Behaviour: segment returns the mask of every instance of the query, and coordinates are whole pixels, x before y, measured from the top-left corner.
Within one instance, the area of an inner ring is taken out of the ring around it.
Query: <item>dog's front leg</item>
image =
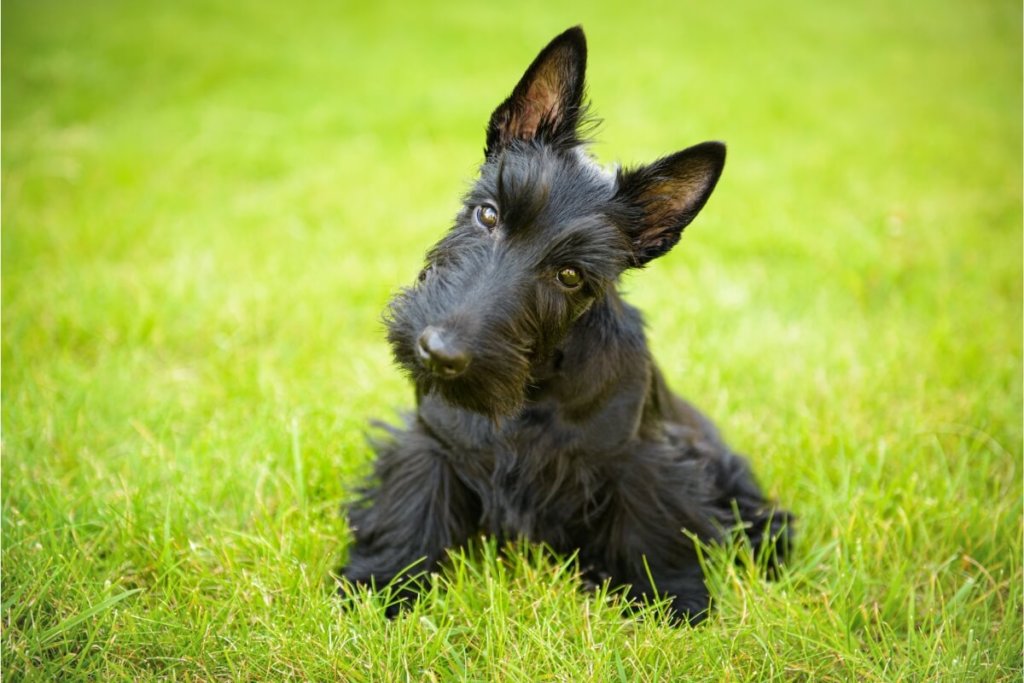
[[[652,527],[639,520],[634,524],[625,523],[620,519],[617,526],[620,535],[610,548],[605,570],[614,586],[624,586],[626,596],[631,603],[642,604],[658,599],[668,598],[672,617],[677,622],[695,624],[704,620],[708,615],[710,607],[710,596],[694,544],[681,531],[676,535],[665,533],[669,526]]]
[[[476,529],[480,516],[480,502],[456,475],[440,444],[415,423],[404,431],[393,430],[393,440],[375,445],[378,451],[373,480],[363,491],[363,495],[348,511],[349,524],[354,537],[347,564],[339,572],[349,583],[366,585],[378,589],[391,584],[397,599],[386,611],[390,618],[424,587],[448,549],[464,544]]]
[[[678,621],[694,624],[706,618],[710,607],[710,596],[699,559],[698,542],[716,541],[720,535],[706,500],[707,476],[700,460],[674,458],[672,448],[657,444],[636,444],[615,474],[611,500],[606,521],[607,533],[600,536],[606,567],[615,585],[626,585],[629,600],[642,603],[655,598],[669,598],[672,615]]]
[[[695,625],[705,620],[710,613],[711,599],[699,562],[695,560],[691,563],[670,568],[657,568],[645,566],[642,574],[638,571],[628,580],[629,586],[626,594],[634,603],[643,603],[650,600],[668,598],[671,615],[674,622]]]

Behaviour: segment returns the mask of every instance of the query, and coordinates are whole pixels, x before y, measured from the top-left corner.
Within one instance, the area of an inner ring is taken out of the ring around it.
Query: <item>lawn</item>
[[[903,681],[1020,680],[1022,673],[1022,20],[1020,3],[1000,0],[671,3],[590,1],[573,10],[548,3],[284,3],[9,0],[2,8],[2,667],[5,680],[711,680]],[[729,160],[719,189],[673,253],[623,282],[629,298],[646,312],[652,346],[671,384],[715,417],[734,446],[749,455],[767,490],[799,515],[799,538],[789,570],[772,584],[751,575],[738,548],[716,549],[707,560],[717,611],[701,628],[672,628],[656,606],[638,617],[623,617],[613,598],[580,594],[571,567],[522,546],[501,559],[487,543],[455,558],[442,584],[405,616],[386,622],[378,596],[341,610],[329,573],[344,560],[349,535],[339,509],[368,467],[367,424],[412,405],[411,389],[390,359],[379,316],[391,292],[414,278],[425,250],[447,227],[481,156],[485,121],[547,39],[582,22],[590,42],[589,91],[603,125],[593,151],[603,160],[637,164],[708,138],[728,141]]]

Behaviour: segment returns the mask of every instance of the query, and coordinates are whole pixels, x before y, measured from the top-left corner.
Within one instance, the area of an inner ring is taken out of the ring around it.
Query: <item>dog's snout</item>
[[[425,367],[437,376],[447,379],[451,379],[460,375],[464,372],[470,361],[470,355],[466,349],[450,339],[444,330],[429,325],[419,337],[417,347],[419,356]]]

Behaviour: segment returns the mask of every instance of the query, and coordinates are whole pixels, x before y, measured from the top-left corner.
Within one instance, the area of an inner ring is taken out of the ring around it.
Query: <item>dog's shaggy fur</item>
[[[714,142],[700,144],[639,168],[610,172],[597,166],[584,150],[584,77],[586,46],[583,31],[575,27],[556,37],[535,59],[510,96],[494,111],[487,129],[485,160],[453,227],[431,251],[416,284],[396,295],[388,310],[388,336],[396,358],[416,383],[417,412],[379,444],[374,477],[348,515],[355,541],[341,574],[348,583],[392,586],[409,598],[447,553],[481,533],[543,543],[558,553],[575,553],[584,576],[622,586],[632,600],[666,594],[678,619],[696,621],[710,605],[695,542],[720,542],[739,523],[755,551],[763,549],[778,563],[788,546],[790,515],[765,500],[744,459],[731,451],[707,417],[670,391],[648,350],[640,313],[620,298],[616,285],[619,275],[668,252],[710,196],[725,163],[725,146]]]

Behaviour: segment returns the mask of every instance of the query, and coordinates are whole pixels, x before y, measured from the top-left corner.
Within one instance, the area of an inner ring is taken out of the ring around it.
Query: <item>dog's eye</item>
[[[556,277],[560,284],[567,288],[572,289],[579,287],[583,279],[582,274],[576,268],[570,267],[564,267],[558,272]]]
[[[493,230],[496,226],[498,222],[498,213],[495,207],[486,204],[475,207],[474,215],[475,221],[481,226],[488,230]]]

